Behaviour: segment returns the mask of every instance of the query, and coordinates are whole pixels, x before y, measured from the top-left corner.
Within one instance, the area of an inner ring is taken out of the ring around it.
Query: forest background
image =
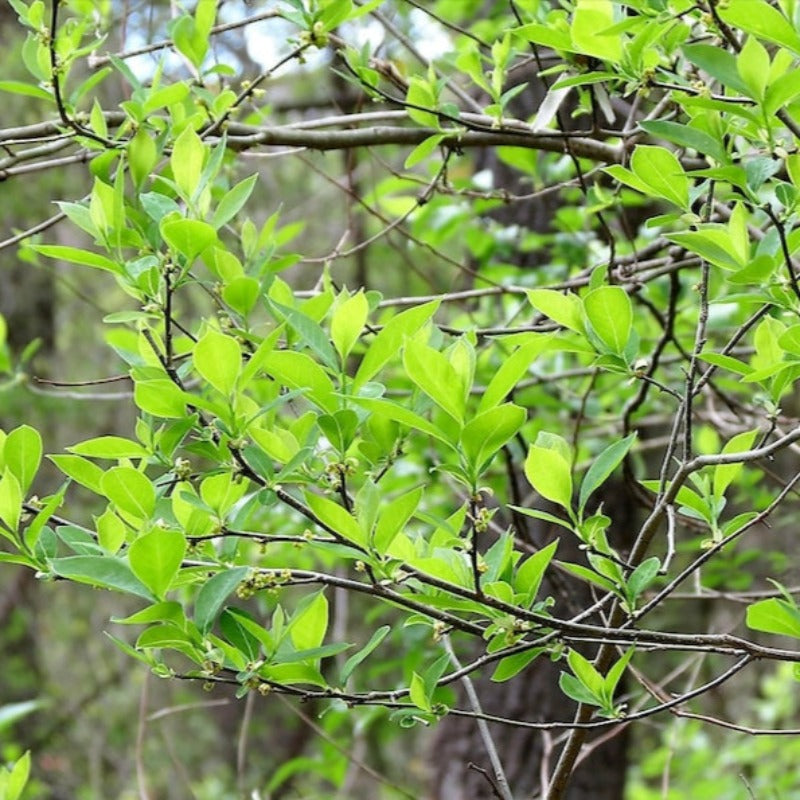
[[[794,0],[436,0],[295,0],[263,4],[9,0],[1,6],[0,325],[0,648],[0,797],[56,798],[419,797],[446,798],[789,798],[798,792],[796,503],[800,359],[797,208],[800,201],[800,8]]]

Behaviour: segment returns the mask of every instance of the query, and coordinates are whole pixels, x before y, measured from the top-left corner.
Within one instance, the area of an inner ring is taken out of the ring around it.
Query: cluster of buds
[[[489,524],[494,512],[484,506],[482,506],[478,509],[473,522],[474,529],[476,533],[484,533],[487,531]]]
[[[288,569],[284,569],[280,573],[268,572],[257,570],[251,571],[248,575],[238,586],[236,590],[236,596],[240,599],[248,599],[260,591],[276,589],[291,580],[292,576],[292,572]]]
[[[325,469],[325,478],[331,491],[337,491],[341,488],[343,479],[354,474],[358,465],[357,459],[348,457],[342,462],[334,462],[326,464]]]
[[[177,458],[174,463],[173,468],[173,472],[178,479],[182,481],[188,480],[191,475],[192,470],[190,461],[185,458]]]

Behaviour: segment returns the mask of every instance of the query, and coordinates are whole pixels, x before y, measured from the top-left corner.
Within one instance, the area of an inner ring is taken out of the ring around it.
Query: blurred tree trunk
[[[4,570],[0,586],[0,661],[0,704],[32,699],[40,695],[42,682],[36,633],[36,583],[33,571],[20,568],[16,570]],[[34,339],[40,341],[36,364],[44,365],[53,351],[55,336],[55,288],[50,274],[18,259],[15,246],[0,250],[0,312],[7,324],[9,345],[15,360]],[[14,178],[0,184],[0,205],[3,209],[3,232],[31,225],[30,215],[37,212],[19,197]],[[9,3],[0,3],[0,39],[11,58],[18,52],[13,39],[19,36],[15,13]],[[0,429],[7,430],[16,426],[21,415],[16,412],[29,398],[23,397],[24,389],[7,392],[0,410]],[[21,745],[33,737],[32,717],[18,722],[14,730]],[[42,201],[40,210],[45,217],[46,210]]]
[[[436,727],[429,766],[432,773],[431,800],[488,800],[498,796],[485,775],[493,775],[487,753],[473,719],[449,716]],[[473,681],[484,713],[516,720],[540,721],[571,720],[577,706],[558,689],[558,676],[564,667],[542,656],[512,681],[500,683],[491,682],[492,664]],[[558,736],[564,731],[544,731],[492,724],[490,730],[514,798],[537,796],[558,759],[562,743]],[[591,736],[585,748],[592,751],[575,771],[567,796],[567,800],[622,800],[627,762],[627,735],[625,730],[603,742]],[[551,223],[560,205],[559,193],[551,194],[505,205],[491,214],[502,225],[518,227],[520,240],[529,232],[544,234],[552,232]],[[624,536],[634,530],[636,501],[624,485],[615,485],[601,499],[606,513],[613,519],[610,542],[625,549]],[[552,526],[526,518],[516,520],[527,529],[516,533],[538,549],[560,536],[558,559],[583,562],[576,538]],[[557,612],[568,615],[593,603],[588,584],[564,577],[556,582],[545,579],[541,594],[555,596]],[[494,189],[506,188],[512,194],[530,193],[532,186],[515,170],[497,158],[494,149],[480,154],[476,170],[492,170]],[[524,120],[535,115],[548,90],[534,74],[524,77],[530,84],[513,102],[512,115]],[[547,249],[540,251],[518,252],[515,261],[521,268],[534,269],[547,262]],[[573,121],[569,108],[560,116],[566,128],[588,124],[585,116]],[[459,687],[457,707],[469,710],[468,701]],[[588,647],[583,654],[591,658],[594,652]]]

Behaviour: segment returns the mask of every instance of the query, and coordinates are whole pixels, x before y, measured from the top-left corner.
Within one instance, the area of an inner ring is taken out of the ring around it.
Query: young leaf
[[[134,573],[153,593],[158,599],[163,599],[180,567],[186,551],[186,540],[180,532],[172,530],[164,530],[157,527],[140,536],[133,542],[128,550],[128,560]]]
[[[214,229],[218,229],[235,217],[250,197],[258,178],[258,174],[254,174],[243,180],[230,189],[221,199],[213,215],[211,224]]]
[[[658,574],[661,565],[659,558],[654,556],[647,559],[637,566],[627,579],[626,586],[626,594],[632,611],[636,605],[636,601],[655,579]]]
[[[561,453],[556,450],[536,445],[531,445],[524,467],[525,474],[532,487],[544,498],[559,504],[567,510],[571,510],[572,494],[572,481],[570,464],[566,461]]]
[[[22,509],[23,493],[17,477],[6,467],[0,480],[0,520],[15,534],[18,530]],[[0,529],[0,534],[6,535],[6,531]]]
[[[356,390],[369,380],[392,358],[397,356],[406,338],[410,338],[425,325],[436,312],[440,304],[438,300],[413,307],[399,314],[388,321],[370,344],[359,367],[354,380],[354,386]]]
[[[544,648],[533,648],[510,656],[507,656],[499,661],[490,679],[494,682],[504,682],[509,680],[518,674],[540,655],[544,652]]]
[[[424,680],[417,672],[413,672],[409,689],[409,695],[412,703],[422,710],[429,713],[433,710],[428,696]]]
[[[157,599],[152,593],[136,576],[128,565],[120,559],[108,556],[79,555],[52,559],[50,565],[55,574],[70,580],[141,597],[153,603]]]
[[[652,194],[668,200],[687,212],[689,208],[689,180],[676,156],[666,148],[646,145],[639,145],[635,149],[631,159],[631,167],[635,175],[652,189]]]
[[[404,494],[389,503],[385,503],[380,513],[373,537],[373,545],[376,551],[381,555],[385,554],[394,539],[407,523],[414,513],[423,495],[423,488],[421,487]]]
[[[27,493],[33,481],[40,464],[42,455],[42,440],[38,431],[27,425],[23,425],[8,433],[2,452],[6,467],[12,472],[19,482],[23,495]]]
[[[345,686],[350,676],[353,672],[381,643],[391,631],[390,626],[384,625],[375,631],[366,645],[346,661],[342,669],[339,680],[340,686]]]
[[[727,489],[744,467],[742,463],[715,465],[713,476],[713,493],[716,498],[721,498]],[[731,438],[723,448],[722,454],[745,452],[751,448],[758,434],[758,429],[738,434]]]
[[[626,291],[620,287],[612,286],[603,286],[588,293],[583,299],[584,309],[588,320],[594,332],[602,342],[612,352],[619,355],[623,354],[631,334],[633,322],[633,311],[630,299]]]
[[[139,520],[149,519],[155,507],[156,498],[153,484],[139,471],[131,467],[113,467],[103,474],[100,483],[103,494],[120,510]]]
[[[242,355],[240,346],[235,339],[219,332],[209,327],[205,334],[196,344],[193,353],[193,364],[198,373],[212,386],[227,397],[231,395],[240,372]]]
[[[100,467],[84,458],[76,455],[49,455],[48,459],[54,463],[66,476],[98,494],[103,494],[101,483],[104,473]]]
[[[585,474],[579,493],[579,513],[582,513],[591,494],[603,484],[622,461],[636,439],[636,434],[634,433],[615,443],[605,449],[595,460]]]
[[[461,443],[463,450],[473,469],[478,470],[506,444],[520,429],[526,421],[526,414],[523,408],[509,403],[491,408],[475,417],[466,424],[461,434]]]
[[[746,625],[753,630],[800,638],[800,610],[795,606],[790,605],[786,600],[771,598],[752,604],[747,608],[746,617]]]
[[[320,591],[305,598],[305,601],[294,615],[289,624],[290,636],[295,647],[299,650],[307,650],[319,647],[323,642],[328,626],[328,602],[324,592]]]
[[[195,602],[194,617],[195,624],[203,635],[209,632],[223,604],[228,597],[247,575],[248,567],[237,567],[235,568],[225,569],[217,573],[204,583],[197,595]]]
[[[560,325],[579,333],[583,333],[584,326],[580,299],[577,295],[570,293],[566,294],[552,290],[544,289],[534,289],[527,292],[528,299],[533,307]]]
[[[363,547],[367,544],[365,535],[356,519],[341,506],[329,499],[307,491],[305,495],[306,503],[321,521],[339,535]]]
[[[186,126],[181,134],[175,141],[170,159],[170,164],[176,184],[187,201],[191,200],[199,184],[208,150],[191,126]]]
[[[369,310],[368,302],[363,291],[359,291],[339,305],[336,309],[331,320],[331,337],[343,364],[362,332]]]
[[[465,407],[464,388],[455,369],[442,353],[420,342],[411,340],[406,343],[403,356],[403,363],[409,378],[439,406],[459,423],[463,422]]]
[[[514,590],[526,595],[523,605],[530,606],[535,600],[545,572],[556,551],[559,541],[555,540],[538,552],[528,557],[517,569],[514,580]]]
[[[116,459],[130,458],[134,459],[147,457],[147,451],[140,443],[118,436],[101,436],[81,442],[65,449],[74,454],[93,458]]]

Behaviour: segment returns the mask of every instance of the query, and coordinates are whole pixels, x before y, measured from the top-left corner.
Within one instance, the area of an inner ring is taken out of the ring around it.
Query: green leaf
[[[742,94],[748,95],[748,88],[740,76],[738,71],[735,57],[722,48],[706,44],[690,44],[683,47],[684,54],[691,62],[706,72],[725,86]]]
[[[254,174],[243,180],[230,189],[222,198],[214,212],[211,222],[213,228],[218,229],[235,217],[248,200],[258,179],[258,175]]]
[[[300,311],[272,300],[271,304],[277,311],[299,335],[303,341],[326,367],[333,371],[339,371],[339,362],[327,336],[318,322]]]
[[[384,625],[375,631],[366,645],[346,661],[342,669],[339,680],[340,686],[345,686],[350,676],[353,672],[382,642],[391,631],[390,625]]]
[[[571,510],[572,492],[572,485],[571,468],[569,462],[565,460],[562,454],[556,450],[536,445],[531,445],[524,466],[524,472],[531,486],[543,497],[562,506],[567,510]]]
[[[223,604],[228,597],[244,579],[249,571],[248,567],[234,567],[236,568],[225,569],[217,573],[204,583],[198,593],[195,601],[194,618],[195,623],[202,634],[206,635],[210,630]]]
[[[52,93],[36,85],[13,80],[2,80],[0,83],[0,91],[3,91],[16,94],[45,100],[50,102],[54,102],[54,97]]]
[[[237,480],[229,470],[222,473],[209,475],[202,480],[200,487],[200,495],[204,503],[209,507],[221,518],[243,497],[247,490],[248,484],[247,480]]]
[[[758,41],[755,37],[749,36],[737,57],[737,69],[742,79],[748,87],[750,96],[763,101],[769,76],[770,60],[768,52]]]
[[[292,618],[289,624],[289,629],[292,642],[298,650],[308,650],[319,647],[324,640],[327,631],[329,614],[327,598],[322,590],[312,595],[307,596]]]
[[[406,310],[388,321],[369,346],[359,367],[354,380],[354,386],[356,390],[369,380],[392,358],[397,356],[406,338],[410,338],[425,325],[437,311],[441,301],[436,300]]]
[[[82,442],[65,449],[80,456],[109,459],[140,458],[146,458],[148,454],[146,449],[139,443],[119,436],[101,436]]]
[[[338,403],[334,395],[335,391],[333,384],[324,369],[305,353],[284,350],[278,351],[274,350],[264,355],[263,366],[264,370],[283,385],[293,388],[304,389],[309,399],[329,413],[334,413],[337,409]]]
[[[598,456],[587,471],[582,482],[579,494],[579,513],[582,513],[591,494],[603,484],[622,461],[636,439],[636,434],[634,433],[608,447]]]
[[[103,494],[120,510],[139,520],[149,519],[154,511],[156,498],[154,486],[145,475],[132,467],[120,466],[111,469],[103,474],[100,484]]]
[[[141,597],[152,602],[156,599],[149,589],[139,580],[128,565],[120,559],[108,556],[80,555],[53,559],[50,563],[52,569],[57,575],[70,580]]]
[[[581,579],[597,586],[608,592],[619,595],[619,587],[612,581],[595,571],[578,564],[567,562],[559,562],[563,569]]]
[[[788,48],[796,54],[800,54],[800,37],[791,23],[781,12],[763,0],[730,0],[727,4],[719,9],[720,16],[726,23],[765,40]]]
[[[741,471],[743,467],[742,463],[736,464],[722,464],[714,466],[713,481],[713,492],[715,497],[722,498],[726,490]],[[758,429],[744,432],[734,436],[727,442],[722,451],[723,455],[748,451],[752,446],[758,434]]]
[[[532,648],[504,658],[499,661],[491,678],[492,682],[504,682],[509,680],[518,674],[540,655],[544,652],[544,648]]]
[[[366,546],[367,538],[357,521],[346,509],[329,499],[307,491],[305,497],[307,504],[318,518],[329,527],[343,537],[360,546]]]
[[[43,701],[39,700],[28,700],[14,703],[10,703],[0,706],[0,732],[5,731],[17,721],[36,711],[44,705]]]
[[[545,572],[557,549],[560,540],[556,540],[551,543],[526,559],[517,569],[514,579],[514,590],[525,595],[524,605],[529,606],[535,601],[538,592]]]
[[[134,401],[138,408],[147,413],[157,417],[170,418],[185,418],[186,412],[187,396],[170,380],[165,378],[143,381],[137,381],[134,390]]]
[[[584,309],[588,320],[594,332],[604,345],[612,352],[619,355],[623,354],[632,332],[633,320],[633,311],[630,299],[626,291],[620,287],[612,286],[603,286],[589,292],[583,299]]]
[[[613,704],[613,696],[629,662],[636,651],[635,647],[631,646],[615,663],[608,672],[604,680],[603,693],[609,706]]]
[[[450,444],[445,432],[429,421],[405,407],[387,400],[360,398],[354,400],[360,405],[376,414],[398,423],[411,429],[420,431],[437,439],[446,444]]]
[[[461,435],[461,443],[463,451],[474,470],[478,470],[504,446],[520,429],[526,421],[526,413],[523,408],[509,403],[492,408],[476,416],[465,425]]]
[[[617,181],[643,194],[650,196],[654,193],[652,187],[628,169],[618,165],[613,165],[604,169],[605,172]]]
[[[668,200],[684,210],[689,211],[689,180],[676,156],[671,152],[663,147],[643,145],[639,145],[635,149],[631,159],[631,167],[635,175],[652,189],[651,193]]]
[[[534,289],[527,292],[528,299],[533,307],[560,325],[579,333],[583,333],[584,327],[581,300],[577,295],[570,293],[566,294],[548,289]]]
[[[660,569],[661,565],[659,558],[655,557],[650,557],[637,566],[626,581],[627,595],[633,605],[638,598],[650,585],[655,579]]]
[[[22,797],[22,793],[28,781],[30,773],[31,762],[30,751],[26,751],[21,757],[17,759],[7,774],[3,794],[3,800],[18,800]]]
[[[721,142],[716,139],[706,132],[691,126],[665,120],[640,121],[639,126],[648,133],[653,136],[665,139],[687,148],[692,148],[702,155],[709,155],[719,162],[724,162],[728,160],[728,155]]]
[[[409,690],[410,699],[417,707],[426,712],[431,712],[432,708],[430,700],[428,696],[424,679],[415,670],[412,675]]]
[[[562,527],[571,532],[575,532],[574,526],[569,522],[547,512],[537,509],[530,509],[521,507],[514,505],[509,505],[510,508],[520,513],[533,518],[542,520],[554,525]]]
[[[603,34],[604,31],[612,26],[614,22],[614,7],[611,0],[578,0],[573,16],[570,30],[573,47],[579,52],[594,56],[601,59],[617,62],[622,58],[622,42],[619,34]]]
[[[245,317],[252,311],[258,301],[261,291],[260,283],[254,278],[243,276],[239,276],[226,284],[222,291],[222,298],[233,310]]]
[[[3,458],[6,466],[18,480],[23,495],[27,494],[40,465],[42,454],[42,440],[38,431],[27,425],[22,425],[10,432],[7,436],[2,450]]]
[[[241,368],[242,351],[239,343],[232,337],[223,334],[210,327],[194,347],[193,356],[193,364],[198,373],[212,386],[225,396],[230,397],[236,384]]]
[[[588,705],[597,706],[603,705],[601,700],[590,692],[578,679],[568,673],[562,672],[559,678],[559,686],[564,694],[579,703]]]
[[[465,393],[463,384],[454,368],[443,354],[421,342],[410,340],[404,346],[403,363],[409,378],[442,409],[459,423],[463,422],[465,407]]]
[[[568,653],[567,660],[572,671],[581,684],[587,688],[590,693],[596,697],[601,697],[604,684],[604,679],[591,662],[575,650],[570,649]]]
[[[438,102],[430,83],[426,80],[418,76],[412,76],[409,81],[409,85],[406,96],[407,110],[408,116],[415,122],[424,127],[440,128],[437,114],[426,110],[436,111]]]
[[[774,598],[760,601],[749,606],[746,613],[746,625],[753,630],[800,638],[800,611],[785,600]]]
[[[404,494],[388,503],[384,502],[376,526],[373,539],[373,545],[378,554],[383,555],[387,552],[397,534],[403,529],[416,510],[423,495],[423,488],[421,487]]]
[[[666,234],[666,238],[684,247],[712,264],[726,270],[739,270],[747,265],[747,260],[737,253],[728,230],[722,226],[707,224],[700,227],[695,231],[688,231]]]
[[[103,470],[95,464],[82,457],[75,455],[49,455],[48,459],[54,463],[63,473],[76,482],[98,494],[103,494],[101,483],[103,475]]]
[[[217,235],[215,229],[210,225],[199,220],[181,219],[167,219],[161,223],[161,234],[168,245],[179,254],[183,255],[189,263],[193,262],[197,256],[217,241]]]
[[[741,361],[732,357],[712,352],[703,352],[698,355],[700,359],[714,365],[733,372],[741,376],[745,376],[751,373],[752,369],[748,365]]]
[[[170,159],[170,164],[175,182],[182,193],[185,200],[190,201],[199,185],[207,153],[207,148],[190,125],[187,125],[175,141]]]
[[[432,155],[445,137],[445,134],[435,134],[426,138],[409,153],[404,163],[404,168],[409,169]]]
[[[532,338],[522,344],[502,361],[483,393],[478,408],[478,412],[482,413],[502,402],[527,372],[538,355],[545,351],[553,341],[553,337],[549,334],[532,334]]]
[[[679,504],[695,511],[700,518],[710,521],[713,517],[712,510],[707,500],[702,497],[696,492],[687,486],[681,486],[675,498]],[[654,492],[658,492],[660,485],[660,480],[643,480],[639,482],[646,488]]]
[[[95,524],[98,536],[98,542],[102,548],[112,555],[116,553],[125,541],[127,529],[125,525],[119,517],[110,509],[106,509],[103,514],[95,519]]]
[[[19,481],[9,468],[5,467],[0,483],[0,518],[13,533],[18,532],[22,509],[23,493]],[[0,528],[0,535],[6,535],[5,531]]]
[[[331,337],[335,347],[343,363],[360,337],[367,319],[369,308],[366,296],[362,290],[350,297],[338,306],[331,319]]]
[[[514,32],[530,42],[559,50],[571,52],[575,52],[570,35],[567,31],[547,25],[532,23],[517,27]]]
[[[57,245],[34,245],[30,247],[36,252],[47,257],[59,260],[66,261],[107,271],[117,274],[122,274],[121,266],[107,257],[88,251],[74,247]]]
[[[132,571],[153,593],[157,598],[162,599],[169,588],[181,565],[186,551],[186,540],[180,532],[172,530],[164,530],[156,527],[149,532],[140,536],[133,542],[128,550],[128,558]]]
[[[141,126],[136,134],[131,140],[128,146],[128,160],[131,176],[137,188],[141,188],[158,161],[158,152],[156,144],[150,132]]]

